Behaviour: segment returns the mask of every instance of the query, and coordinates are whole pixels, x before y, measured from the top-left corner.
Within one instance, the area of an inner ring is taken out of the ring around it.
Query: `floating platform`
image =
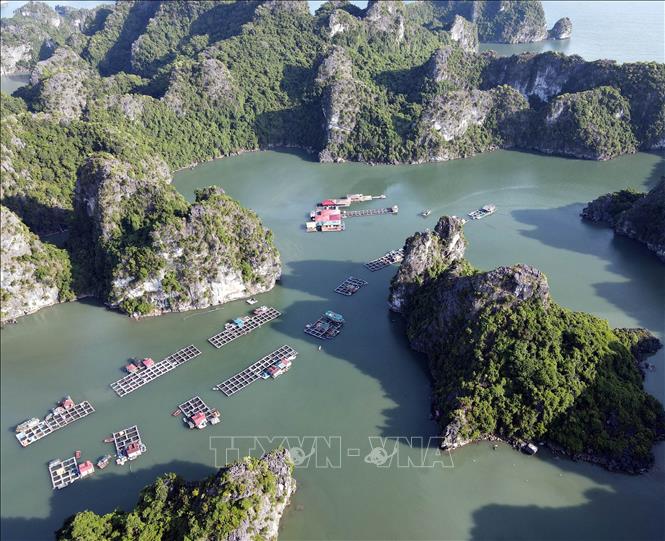
[[[399,208],[396,204],[392,207],[383,208],[375,209],[368,209],[352,211],[342,211],[342,218],[362,217],[369,216],[383,215],[390,214],[396,214],[399,212]]]
[[[355,294],[359,289],[369,284],[366,281],[350,276],[334,289],[335,292],[346,296],[350,296]]]
[[[404,256],[404,251],[402,247],[398,250],[392,250],[381,257],[377,259],[371,261],[365,264],[366,268],[373,272],[380,270],[393,264],[399,263],[403,260]]]
[[[237,318],[233,323],[227,323],[224,330],[208,339],[208,342],[216,348],[220,348],[240,337],[248,334],[254,330],[280,316],[281,312],[271,307],[261,307],[254,310],[252,315],[241,318]]]
[[[481,219],[492,214],[496,212],[496,206],[493,204],[487,204],[480,208],[467,214],[473,220]]]
[[[145,452],[146,448],[141,439],[137,425],[134,425],[130,427],[112,434],[114,444],[119,464],[124,464],[124,460],[133,460]]]
[[[126,376],[110,385],[117,395],[122,397],[134,391],[171,371],[179,366],[188,362],[201,354],[201,351],[193,345],[189,345],[158,362],[152,366]]]
[[[59,413],[52,413],[43,420],[34,419],[35,423],[30,421],[21,424],[28,424],[26,428],[17,432],[16,437],[21,445],[25,447],[66,426],[89,415],[95,411],[91,404],[87,400],[66,409],[60,407],[55,409],[55,411],[64,410]]]
[[[312,324],[306,324],[304,331],[305,333],[318,339],[325,340],[332,339],[338,335],[344,325],[344,319],[341,315],[328,311],[320,318]]]
[[[377,199],[386,199],[386,194],[376,195],[378,196],[359,194],[347,194],[347,196],[336,199],[326,200],[319,204],[319,206],[326,206],[324,205],[332,203],[336,205],[345,207],[349,206],[354,203],[366,202]]]
[[[299,353],[288,345],[284,345],[251,365],[230,378],[215,386],[213,389],[221,391],[227,396],[231,396],[261,378],[262,372],[267,368],[285,358],[291,360],[295,359]]]
[[[188,424],[192,428],[205,428],[207,423],[216,424],[220,422],[220,413],[218,410],[214,410],[207,406],[199,396],[196,396],[179,405],[179,411],[181,411],[183,415],[183,421]],[[206,422],[202,427],[194,417],[196,414],[202,414]]]
[[[81,478],[80,477],[77,461],[75,457],[71,457],[64,460],[58,459],[51,461],[48,465],[49,474],[50,476],[53,489],[62,489]]]

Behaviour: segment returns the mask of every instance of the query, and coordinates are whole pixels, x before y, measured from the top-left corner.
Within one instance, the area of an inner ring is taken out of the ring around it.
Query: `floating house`
[[[155,365],[155,361],[151,358],[145,358],[142,360],[142,364],[144,368],[150,368],[154,366]]]
[[[133,362],[129,362],[125,367],[126,372],[130,374],[136,373],[139,369]]]
[[[88,460],[78,465],[79,477],[83,478],[94,473],[94,466],[92,462]]]

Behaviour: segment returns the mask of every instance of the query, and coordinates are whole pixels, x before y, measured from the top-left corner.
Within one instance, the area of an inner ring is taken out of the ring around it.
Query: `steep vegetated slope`
[[[632,238],[646,245],[648,249],[654,252],[665,263],[665,177],[661,177],[656,186],[647,193],[641,193],[631,189],[626,189],[601,196],[588,204],[582,211],[582,217],[586,220],[606,225],[613,228],[617,234]]]
[[[80,512],[68,519],[55,536],[61,541],[105,541],[111,539],[155,539],[170,540],[189,539],[224,540],[277,539],[280,520],[296,488],[296,482],[292,475],[293,465],[289,452],[282,449],[269,452],[259,459],[248,458],[230,465],[205,480],[189,482],[173,474],[165,474],[141,491],[138,503],[131,512],[117,511],[101,516],[89,511]]]
[[[2,201],[39,234],[68,228],[84,214],[74,211],[74,189],[88,158],[101,151],[133,167],[147,154],[161,157],[169,171],[233,153],[277,145],[303,147],[317,154],[322,161],[356,160],[377,163],[412,163],[459,158],[498,148],[521,148],[592,159],[609,159],[620,154],[665,147],[665,66],[656,63],[618,64],[607,61],[590,62],[553,53],[505,58],[477,51],[478,41],[491,39],[513,42],[546,37],[540,2],[369,2],[365,11],[345,1],[327,2],[312,16],[303,1],[246,1],[242,2],[129,1],[92,10],[52,10],[44,5],[30,4],[14,18],[1,23],[12,47],[29,44],[30,52],[13,65],[33,68],[29,86],[2,100]],[[39,40],[50,43],[43,54],[33,54]],[[92,289],[109,291],[105,281]]]
[[[442,432],[443,447],[455,448],[478,439],[498,437],[515,444],[545,441],[556,450],[576,458],[601,464],[609,469],[634,473],[642,472],[653,464],[652,445],[665,437],[665,412],[661,403],[643,390],[640,362],[663,345],[643,329],[611,329],[607,322],[585,313],[570,311],[556,304],[550,294],[547,278],[540,270],[521,264],[483,272],[472,267],[463,257],[466,245],[460,218],[442,217],[433,232],[417,233],[406,240],[404,259],[391,285],[390,307],[404,315],[411,347],[427,355],[434,384],[434,399]]]

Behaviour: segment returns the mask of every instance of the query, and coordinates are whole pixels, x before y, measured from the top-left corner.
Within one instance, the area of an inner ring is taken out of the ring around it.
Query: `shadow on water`
[[[153,482],[159,476],[169,472],[174,472],[190,480],[198,480],[213,474],[215,469],[199,464],[181,461],[175,461],[145,469],[140,469],[140,462],[136,464],[139,468],[129,475],[110,474],[111,471],[97,472],[90,478],[79,481],[61,490],[55,490],[50,501],[50,515],[45,518],[2,518],[1,539],[8,541],[44,541],[46,532],[54,532],[61,527],[66,518],[82,510],[90,510],[100,514],[106,514],[117,508],[128,510],[138,501],[140,489]],[[108,469],[119,468],[114,464],[110,464]],[[48,476],[46,465],[44,465],[44,474]]]
[[[554,506],[492,504],[481,507],[472,513],[472,525],[469,538],[474,541],[524,540],[555,541],[606,541],[629,538],[638,541],[650,541],[665,539],[665,522],[662,517],[662,509],[653,508],[653,501],[663,501],[665,494],[664,474],[661,470],[652,472],[648,477],[609,473],[601,469],[564,459],[555,460],[545,451],[532,459],[545,461],[556,466],[563,483],[572,475],[582,475],[600,486],[588,489],[582,494],[586,501],[574,505]],[[558,488],[555,482],[550,490],[555,494]],[[634,525],[635,520],[640,520],[640,525]],[[525,483],[525,493],[529,492]]]
[[[422,436],[424,441],[437,436],[437,428],[434,422],[428,419],[431,393],[430,380],[425,357],[410,349],[402,317],[387,310],[388,285],[397,267],[392,267],[372,273],[356,262],[307,260],[290,263],[282,279],[282,285],[311,295],[313,300],[297,301],[284,309],[285,316],[275,324],[275,329],[287,336],[297,339],[305,339],[315,348],[322,347],[326,354],[351,364],[358,370],[379,383],[392,407],[382,410],[383,424],[377,427],[379,435],[389,438],[403,436]],[[346,323],[339,336],[331,340],[320,341],[303,333],[304,326],[315,321],[327,310],[337,311],[345,317]],[[370,283],[354,295],[347,297],[333,292],[334,288],[351,274]]]
[[[658,332],[665,331],[665,321],[662,314],[658,315],[654,314],[648,303],[642,303],[628,292],[641,292],[648,291],[650,295],[657,295],[665,299],[665,277],[662,271],[662,264],[657,256],[640,243],[632,239],[614,234],[610,228],[581,220],[580,214],[585,204],[577,203],[558,208],[517,210],[510,212],[516,220],[533,228],[519,231],[522,235],[558,249],[575,252],[593,257],[604,262],[605,270],[609,273],[621,277],[624,281],[600,282],[593,284],[596,293],[642,325]]]

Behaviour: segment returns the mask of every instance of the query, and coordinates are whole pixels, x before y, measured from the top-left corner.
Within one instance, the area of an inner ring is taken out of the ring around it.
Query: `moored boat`
[[[101,469],[104,469],[109,463],[112,457],[112,455],[108,454],[99,458],[97,462],[97,467]]]

